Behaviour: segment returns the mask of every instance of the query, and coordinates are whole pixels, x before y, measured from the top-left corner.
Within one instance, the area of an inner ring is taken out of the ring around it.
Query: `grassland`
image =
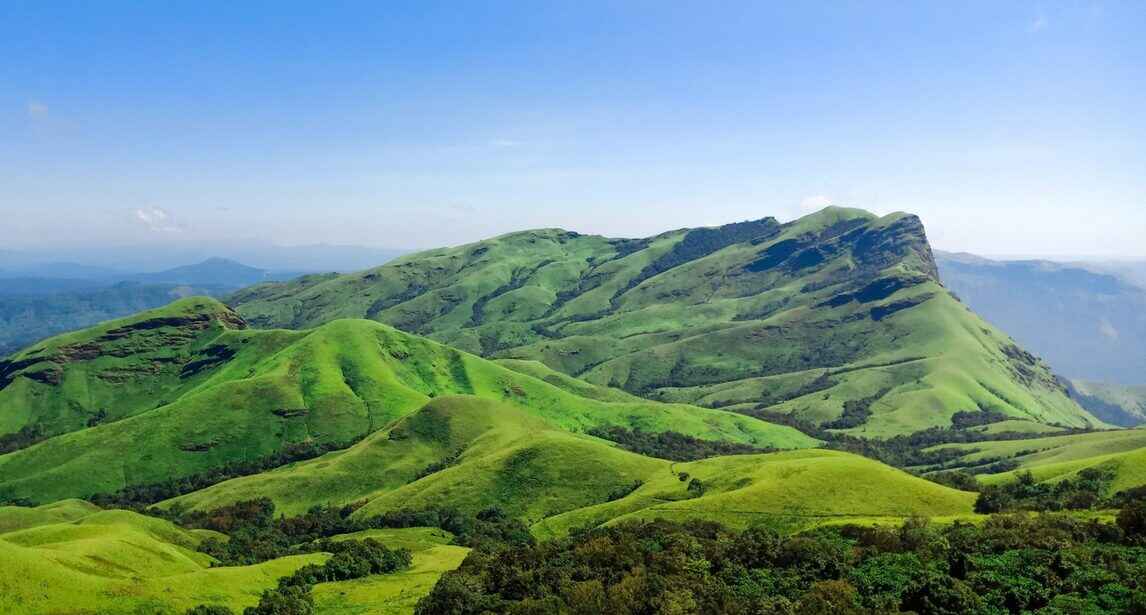
[[[971,467],[1000,460],[1012,461],[1019,467],[1015,470],[980,476],[980,481],[988,484],[1015,480],[1017,473],[1030,471],[1037,481],[1056,481],[1072,477],[1085,468],[1105,468],[1113,471],[1114,477],[1108,492],[1113,493],[1146,484],[1146,430],[1137,429],[1065,435],[1017,440],[980,442],[968,444],[950,444],[933,447],[927,451],[955,450],[964,453],[953,462],[956,467]]]
[[[912,516],[940,517],[970,515],[975,495],[947,488],[862,457],[834,451],[812,450],[770,454],[712,458],[695,462],[672,464],[668,472],[659,472],[625,498],[555,516],[534,525],[534,533],[542,537],[560,536],[577,527],[635,519],[667,518],[673,520],[700,519],[713,520],[734,528],[763,525],[786,531],[795,531],[818,525],[850,522],[863,524],[875,522],[895,523]],[[688,488],[694,478],[704,486],[699,492]]]
[[[869,415],[846,430],[857,436],[880,438],[948,424],[954,412],[989,408],[1023,420],[1080,427],[1101,424],[1072,401],[1044,364],[967,309],[941,286],[922,225],[915,216],[896,214],[880,218],[859,210],[831,208],[784,225],[770,218],[712,228],[679,230],[645,239],[610,239],[553,229],[515,233],[468,245],[413,254],[358,274],[252,287],[229,299],[254,326],[304,328],[347,317],[374,319],[489,358],[535,360],[557,371],[648,398],[743,411],[769,409],[821,424],[839,419],[847,402],[872,398]]]
[[[534,417],[487,399],[459,397],[438,399],[391,428],[346,451],[272,472],[230,481],[162,504],[204,510],[250,497],[269,496],[281,510],[300,512],[317,503],[366,502],[354,514],[361,519],[394,510],[452,507],[473,513],[493,505],[531,525],[539,537],[559,536],[573,528],[635,517],[706,518],[736,526],[769,523],[791,529],[849,518],[866,521],[873,518],[898,519],[914,515],[935,516],[969,514],[975,495],[943,487],[874,461],[846,453],[818,450],[712,458],[690,463],[675,463],[626,452],[606,441],[553,429]],[[417,470],[445,457],[452,460],[438,471],[424,475]],[[692,492],[682,473],[703,482],[703,493]]]
[[[206,603],[227,606],[238,612],[258,602],[258,594],[306,563],[321,563],[328,556],[322,553],[285,557],[254,566],[210,567],[213,560],[194,548],[211,531],[186,530],[160,519],[120,510],[103,511],[86,502],[70,500],[36,508],[0,507],[0,612],[12,615],[50,613],[89,614],[128,614],[147,613],[180,615],[193,606]],[[451,534],[432,527],[369,531],[339,536],[336,540],[374,538],[393,548],[407,548],[415,555],[412,568],[398,573],[316,585],[313,591],[319,614],[378,613],[408,614],[443,572],[457,568],[469,549],[450,545]]]
[[[428,593],[441,575],[458,567],[470,549],[449,544],[452,536],[441,530],[426,528],[407,528],[395,530],[374,530],[345,535],[343,539],[373,538],[392,548],[408,548],[414,554],[411,569],[394,574],[375,576],[349,581],[318,584],[313,591],[317,614],[322,615],[406,615],[413,613],[416,602]]]
[[[116,491],[127,486],[173,480],[238,460],[257,459],[301,442],[338,443],[353,441],[378,431],[440,396],[460,394],[501,401],[565,431],[582,431],[598,426],[619,425],[655,431],[673,430],[698,437],[790,449],[817,445],[817,441],[793,429],[733,413],[679,404],[657,403],[562,379],[538,367],[532,368],[539,378],[365,319],[336,321],[308,331],[266,331],[241,329],[241,321],[217,301],[199,299],[181,302],[160,311],[48,341],[16,357],[9,386],[0,391],[0,415],[21,413],[28,405],[65,409],[80,416],[92,409],[83,400],[111,403],[119,390],[127,409],[112,412],[108,421],[71,431],[0,457],[0,495],[42,502]],[[109,360],[153,364],[156,353],[167,353],[162,373],[105,383]],[[45,359],[77,345],[95,345],[98,352],[59,362]],[[191,336],[187,329],[201,333],[184,350],[155,341]],[[57,381],[38,380],[32,376],[46,369],[59,371]],[[133,399],[161,399],[154,408]],[[109,331],[121,331],[108,340]]]
[[[278,577],[288,575],[300,566],[325,559],[325,554],[286,557],[254,566],[210,568],[211,558],[194,550],[203,533],[183,529],[162,520],[126,511],[92,509],[90,505],[74,502],[64,502],[34,509],[0,508],[0,528],[17,528],[0,530],[0,612],[11,614],[67,613],[82,614],[134,614],[138,613],[181,614],[194,605],[206,602],[226,604],[238,609],[255,604],[261,591],[274,586]]]

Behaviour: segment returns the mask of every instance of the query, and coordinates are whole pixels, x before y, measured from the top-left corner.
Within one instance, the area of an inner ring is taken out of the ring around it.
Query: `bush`
[[[1139,500],[1124,507],[1119,513],[1117,517],[1117,524],[1124,533],[1128,540],[1141,544],[1146,544],[1146,500]]]

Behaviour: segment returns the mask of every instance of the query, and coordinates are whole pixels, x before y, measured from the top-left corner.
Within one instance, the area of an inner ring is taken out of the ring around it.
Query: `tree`
[[[1139,500],[1125,506],[1118,515],[1117,519],[1117,523],[1124,533],[1129,541],[1140,543],[1146,543],[1146,500]]]

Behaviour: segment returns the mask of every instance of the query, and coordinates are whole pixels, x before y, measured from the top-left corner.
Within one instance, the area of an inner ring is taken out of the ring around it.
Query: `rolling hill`
[[[102,510],[86,502],[70,500],[36,508],[0,507],[0,563],[4,563],[4,574],[0,576],[0,610],[6,614],[73,613],[181,615],[197,604],[225,605],[237,612],[258,602],[260,592],[274,587],[279,579],[310,563],[322,563],[329,556],[323,552],[288,556],[253,565],[216,567],[214,559],[194,549],[205,537],[219,537],[208,530],[186,530],[167,521],[122,510]],[[434,527],[375,530],[338,536],[335,540],[372,538],[392,547],[410,549],[414,563],[409,570],[348,581],[319,583],[314,590],[318,613],[329,615],[344,613],[411,613],[417,600],[428,592],[441,574],[458,566],[469,550],[449,544],[453,536]]]
[[[1016,480],[1017,473],[1030,471],[1037,481],[1056,481],[1072,477],[1087,468],[1099,468],[1111,470],[1112,476],[1107,495],[1146,484],[1146,429],[1114,431],[1044,436],[1027,439],[978,442],[967,444],[945,444],[926,449],[931,452],[944,451],[960,453],[943,466],[950,468],[982,469],[987,472],[979,475],[979,480],[986,484]],[[992,467],[1001,461],[1015,468],[992,472]]]
[[[337,448],[375,432],[442,395],[461,394],[497,400],[542,419],[555,428],[574,432],[614,424],[656,432],[671,430],[706,439],[740,442],[761,447],[794,448],[813,446],[817,441],[791,428],[724,411],[642,400],[552,378],[541,379],[375,322],[343,319],[306,331],[252,330],[230,309],[208,298],[191,298],[163,308],[42,342],[0,364],[0,425],[8,438],[42,432],[47,439],[23,441],[24,446],[0,457],[0,496],[42,502],[116,491],[128,486],[170,481],[240,461],[258,460],[305,442]]]
[[[901,519],[915,515],[940,516],[970,513],[974,495],[938,485],[869,459],[842,452],[814,450],[755,455],[722,456],[678,464],[625,451],[606,441],[553,428],[544,421],[500,402],[467,396],[439,397],[401,421],[346,450],[262,474],[234,479],[160,504],[164,508],[208,510],[253,497],[269,497],[287,514],[302,512],[318,504],[363,504],[353,515],[365,518],[396,510],[452,507],[472,514],[493,505],[531,525],[538,536],[553,537],[577,527],[640,517],[698,518],[718,520],[736,528],[766,522],[789,530],[830,521],[868,522],[874,518]],[[703,482],[702,492],[690,488],[689,476]]]
[[[212,559],[194,548],[205,536],[204,532],[186,530],[162,520],[123,510],[102,510],[77,502],[62,502],[53,506],[34,509],[0,506],[0,560],[4,565],[4,574],[0,576],[0,611],[12,614],[63,613],[130,614],[144,612],[177,615],[205,601],[228,603],[238,609],[256,604],[260,591],[274,586],[277,579],[308,563],[321,562],[328,556],[321,553],[287,557],[252,566],[211,568]],[[24,527],[11,530],[16,517]]]
[[[1019,418],[1073,426],[1101,424],[1067,397],[1064,384],[1040,361],[964,307],[941,284],[920,219],[903,213],[880,217],[857,209],[830,208],[783,225],[771,218],[710,228],[682,229],[643,239],[611,239],[552,229],[515,233],[468,245],[408,255],[374,269],[343,276],[312,276],[285,283],[256,285],[228,299],[253,327],[307,328],[342,318],[367,318],[487,357],[535,360],[564,373],[656,400],[690,403],[744,412],[775,411],[861,436],[883,437],[947,425],[954,412],[992,409]]]

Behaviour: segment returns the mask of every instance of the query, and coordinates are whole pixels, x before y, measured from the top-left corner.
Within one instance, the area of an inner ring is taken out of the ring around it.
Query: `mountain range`
[[[1042,534],[1015,517],[986,521],[981,513],[1058,506],[1095,521],[1145,485],[1146,431],[1111,427],[1118,414],[1086,410],[1078,398],[1125,399],[1127,393],[1069,382],[950,290],[944,254],[935,259],[919,217],[830,208],[785,224],[769,218],[622,240],[544,228],[408,255],[356,273],[309,274],[285,281],[262,281],[218,297],[191,296],[36,342],[0,360],[0,563],[16,573],[0,575],[0,608],[8,612],[186,613],[191,607],[240,609],[291,603],[322,613],[371,612],[412,613],[424,596],[472,611],[479,589],[464,576],[522,555],[521,544],[545,551],[587,539],[579,555],[601,554],[598,569],[617,565],[603,536],[678,523],[711,536],[717,523],[768,552],[734,548],[785,567],[869,552],[879,555],[872,579],[921,566],[901,551],[931,535],[922,517],[960,532],[1001,532],[1024,546]],[[408,568],[381,575],[357,572],[338,542],[369,538],[410,548]],[[132,282],[134,288],[186,286],[204,272],[237,285],[263,272],[224,260]],[[649,540],[638,543],[659,553],[677,543]],[[302,592],[289,589],[298,577],[317,573]],[[449,612],[422,600],[422,613]]]
[[[200,295],[220,296],[239,288],[264,281],[291,278],[299,273],[277,272],[247,266],[228,259],[212,258],[199,263],[156,272],[127,274],[94,267],[75,267],[59,264],[33,270],[47,277],[0,277],[0,355],[6,354],[51,335],[88,326],[106,320],[161,306],[181,297]],[[90,277],[51,277],[54,274],[78,275],[85,274]]]
[[[611,239],[554,229],[516,233],[473,244],[404,256],[374,269],[340,276],[311,276],[248,288],[227,299],[255,327],[307,328],[338,318],[369,318],[485,357],[537,360],[560,372],[655,400],[690,403],[742,412],[771,412],[864,436],[882,437],[948,425],[955,412],[989,409],[1019,418],[1079,427],[1098,422],[1069,398],[1065,383],[1003,332],[980,319],[944,288],[919,218],[904,213],[878,217],[861,210],[831,208],[784,225],[771,218],[710,228],[682,229],[643,239]]]

